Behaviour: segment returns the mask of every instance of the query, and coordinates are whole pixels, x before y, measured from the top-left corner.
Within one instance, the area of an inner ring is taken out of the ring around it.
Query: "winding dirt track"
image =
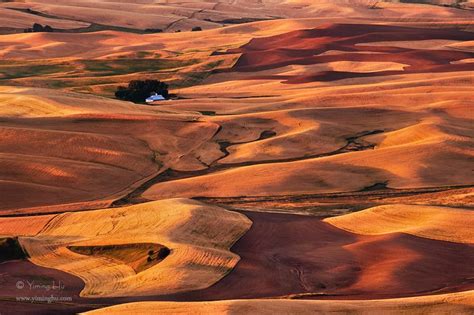
[[[360,191],[322,194],[312,194],[277,196],[254,196],[219,198],[195,198],[204,202],[238,210],[310,215],[323,218],[338,215],[371,207],[371,206],[395,203],[435,205],[443,206],[473,208],[474,206],[474,187],[471,185],[431,187],[412,189],[393,189],[387,188],[387,181],[366,187]]]

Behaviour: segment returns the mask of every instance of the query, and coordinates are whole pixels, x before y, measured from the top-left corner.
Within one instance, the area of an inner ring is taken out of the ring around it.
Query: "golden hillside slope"
[[[351,313],[362,314],[385,314],[389,315],[408,314],[460,314],[465,315],[472,314],[474,307],[474,291],[468,291],[459,293],[433,296],[382,300],[358,301],[319,301],[297,300],[243,300],[208,302],[140,302],[114,306],[84,313],[89,315],[108,314],[147,314],[158,309],[161,314],[203,314],[273,314],[277,313],[294,314],[347,314]]]
[[[216,145],[208,142],[219,128],[215,123],[195,122],[197,114],[185,113],[178,115],[131,103],[74,93],[54,92],[48,90],[11,87],[1,87],[0,92],[0,112],[3,120],[0,129],[2,140],[0,147],[0,188],[2,201],[0,211],[10,212],[15,211],[49,211],[47,207],[61,205],[70,209],[100,208],[127,194],[165,169],[168,163],[175,164],[175,168],[186,170],[203,168],[202,162],[222,154]]]
[[[0,26],[12,28],[23,28],[30,27],[35,22],[47,24],[59,29],[87,29],[88,23],[97,29],[116,27],[133,30],[158,29],[165,31],[190,30],[196,25],[205,28],[212,28],[258,20],[280,19],[287,18],[308,18],[317,16],[331,17],[382,18],[387,19],[405,17],[427,20],[435,18],[446,19],[458,13],[453,8],[428,6],[417,4],[406,4],[400,5],[397,0],[391,1],[357,0],[325,0],[321,1],[295,0],[287,1],[275,0],[267,1],[247,0],[225,1],[221,0],[185,2],[175,1],[155,1],[151,2],[133,1],[93,1],[89,0],[61,2],[51,0],[41,1],[34,0],[20,1],[15,0],[4,3],[0,6]],[[452,0],[424,1],[436,4],[453,4]],[[471,8],[471,3],[462,4],[463,8]],[[18,18],[12,19],[12,14]]]
[[[232,244],[242,236],[252,223],[245,216],[189,200],[177,199],[148,203],[122,208],[62,214],[55,217],[35,236],[19,238],[32,263],[45,267],[58,269],[80,277],[86,283],[81,295],[94,297],[105,296],[141,296],[155,294],[164,294],[205,288],[215,283],[230,271],[240,258],[228,250]],[[134,244],[147,244],[147,243],[164,245],[172,251],[162,262],[138,273],[130,266],[118,260],[103,256],[81,255],[70,250],[69,246],[89,246],[129,245],[132,249]]]
[[[474,232],[466,227],[471,226],[474,222],[474,216],[472,210],[441,207],[420,206],[410,205],[387,205],[367,209],[362,211],[342,216],[325,219],[325,221],[337,227],[357,234],[368,235],[379,235],[391,233],[404,233],[432,239],[452,242],[474,244]]]

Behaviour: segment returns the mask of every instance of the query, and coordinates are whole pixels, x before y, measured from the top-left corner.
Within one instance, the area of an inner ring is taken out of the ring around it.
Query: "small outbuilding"
[[[152,103],[156,101],[160,101],[167,100],[162,95],[155,93],[153,94],[145,100],[147,104],[148,103]]]

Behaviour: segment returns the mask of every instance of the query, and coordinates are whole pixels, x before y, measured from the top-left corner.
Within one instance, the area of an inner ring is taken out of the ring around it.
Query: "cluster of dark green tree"
[[[163,31],[163,29],[148,28],[143,31],[146,33],[162,33]],[[191,28],[191,31],[195,32],[196,31],[202,31],[202,28],[198,26]],[[177,29],[179,30],[175,30],[175,32],[181,32],[181,29]]]
[[[158,80],[133,80],[129,82],[128,87],[122,86],[118,87],[117,91],[115,93],[116,98],[137,103],[144,103],[147,98],[156,93],[156,94],[161,95],[165,98],[169,98],[168,86],[167,84]]]
[[[37,32],[54,32],[54,30],[51,26],[47,25],[43,26],[40,24],[36,23],[35,22],[31,28],[24,29],[25,34],[26,33]]]

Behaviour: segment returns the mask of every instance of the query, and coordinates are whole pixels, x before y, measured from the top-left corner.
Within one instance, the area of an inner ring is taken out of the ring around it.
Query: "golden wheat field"
[[[165,0],[63,1],[11,0],[0,3],[0,314],[474,314],[474,2],[470,0],[320,0],[225,0],[193,1]]]

